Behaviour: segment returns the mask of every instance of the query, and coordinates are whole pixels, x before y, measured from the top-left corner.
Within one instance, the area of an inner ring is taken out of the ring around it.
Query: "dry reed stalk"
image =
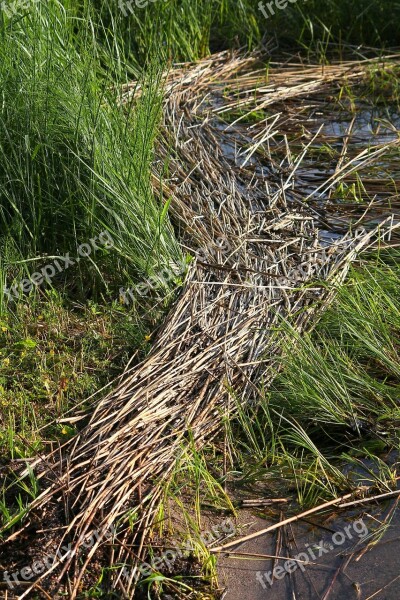
[[[279,324],[289,321],[298,332],[310,329],[345,277],[352,261],[379,236],[382,241],[396,225],[390,216],[369,231],[337,236],[327,249],[319,228],[335,233],[335,224],[317,202],[311,203],[313,195],[302,189],[301,166],[309,144],[294,162],[287,139],[283,158],[275,159],[274,148],[282,150],[280,115],[270,117],[265,107],[327,88],[340,77],[359,79],[371,63],[354,63],[321,68],[292,65],[289,72],[273,74],[268,82],[262,81],[262,72],[247,73],[260,62],[260,55],[230,58],[224,53],[194,65],[181,67],[167,76],[165,110],[153,180],[154,188],[172,201],[170,210],[184,246],[196,257],[189,268],[183,288],[145,361],[129,370],[111,393],[97,403],[86,427],[62,449],[61,456],[49,455],[39,476],[48,486],[31,505],[31,511],[44,514],[59,504],[68,527],[60,534],[59,547],[69,541],[72,545],[71,555],[38,578],[38,583],[53,574],[58,583],[67,573],[71,581],[70,600],[75,598],[87,568],[106,541],[100,537],[86,553],[81,550],[86,537],[117,524],[119,530],[112,546],[111,565],[129,566],[129,576],[123,576],[121,568],[110,571],[110,587],[129,599],[134,593],[138,562],[145,557],[145,541],[162,492],[162,483],[170,477],[189,430],[198,448],[219,431],[221,411],[232,410],[231,393],[244,404],[258,400],[257,382],[262,375],[265,386],[276,376],[284,333]],[[327,193],[348,173],[354,172],[355,159],[346,160],[346,148],[335,172],[329,172],[318,193]],[[241,118],[227,128],[219,117],[243,108],[264,111],[265,117],[249,127]],[[156,165],[169,159],[169,180],[161,181]],[[123,101],[140,92],[134,84],[124,90]],[[357,158],[358,168],[371,163],[371,152]],[[373,157],[381,157],[385,149],[377,148]],[[16,531],[8,540],[14,541],[21,533]]]

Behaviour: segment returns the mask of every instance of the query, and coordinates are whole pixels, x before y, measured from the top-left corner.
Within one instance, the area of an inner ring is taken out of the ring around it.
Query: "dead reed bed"
[[[184,285],[156,339],[152,351],[142,363],[128,370],[114,391],[99,401],[79,434],[57,453],[37,460],[42,489],[27,518],[25,532],[35,514],[45,519],[57,510],[62,523],[57,536],[58,548],[70,542],[72,550],[64,562],[59,561],[19,596],[23,598],[40,585],[55,590],[67,574],[69,598],[75,599],[89,565],[106,548],[109,588],[117,590],[121,597],[132,598],[137,580],[137,566],[145,557],[145,544],[159,501],[163,482],[170,476],[189,431],[199,448],[216,434],[220,426],[220,415],[234,410],[234,398],[242,403],[257,402],[260,377],[266,386],[276,376],[285,328],[279,326],[288,321],[300,332],[311,329],[345,278],[351,261],[378,241],[389,244],[397,223],[398,200],[394,194],[381,200],[377,181],[372,178],[370,203],[347,206],[332,195],[342,181],[364,172],[398,146],[398,139],[354,152],[347,136],[338,141],[341,149],[338,161],[315,168],[309,160],[310,147],[323,137],[319,122],[314,133],[307,123],[305,107],[319,106],[341,80],[360,81],[375,64],[369,60],[325,67],[299,64],[273,65],[268,74],[259,54],[242,57],[224,53],[192,65],[181,65],[166,76],[163,120],[153,175],[154,190],[171,200],[170,212],[183,248],[195,258],[189,266]],[[100,535],[88,551],[82,546],[93,532],[107,531],[112,524],[118,528],[112,546]],[[139,89],[134,84],[123,89],[122,102],[130,102]],[[17,543],[24,530],[12,534],[6,544]],[[297,134],[295,153],[289,135]],[[397,55],[380,60],[397,61]],[[168,161],[168,174],[161,176]]]

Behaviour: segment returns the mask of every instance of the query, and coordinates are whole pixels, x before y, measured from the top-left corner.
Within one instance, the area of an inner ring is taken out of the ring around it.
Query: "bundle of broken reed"
[[[58,561],[19,597],[26,597],[39,581],[46,579],[53,592],[67,573],[69,577],[69,597],[74,600],[86,570],[105,540],[100,535],[89,550],[82,551],[82,543],[94,532],[108,531],[112,524],[119,529],[108,557],[110,586],[123,597],[132,598],[136,583],[138,562],[144,557],[146,536],[157,508],[163,481],[170,476],[189,430],[199,448],[220,429],[220,412],[233,410],[237,400],[244,404],[258,400],[257,383],[262,375],[265,386],[276,376],[286,328],[280,329],[280,323],[289,321],[298,332],[309,329],[345,277],[352,260],[377,237],[388,234],[394,225],[390,217],[375,230],[337,236],[327,249],[318,228],[329,227],[317,207],[303,201],[307,195],[297,185],[297,172],[307,149],[294,161],[287,144],[286,157],[277,164],[271,149],[279,135],[277,119],[266,114],[253,126],[225,126],[216,115],[231,110],[238,86],[242,88],[235,106],[265,109],[277,100],[326,85],[326,72],[316,78],[317,68],[307,70],[302,85],[290,85],[289,93],[282,81],[278,90],[254,91],[256,76],[245,71],[259,60],[259,56],[241,58],[222,55],[172,73],[167,83],[162,132],[153,180],[171,200],[171,212],[185,248],[189,248],[196,258],[190,266],[184,286],[156,340],[150,355],[121,381],[115,390],[98,403],[88,423],[58,457],[48,457],[43,474],[48,486],[33,503],[31,509],[46,517],[61,502],[66,524],[59,537],[59,546],[69,541],[72,551],[62,564]],[[171,177],[161,184],[156,167],[168,157]],[[328,189],[342,178],[342,170],[335,179],[328,174]],[[329,82],[337,77],[338,66],[329,76]],[[259,94],[269,93],[271,97],[260,101]],[[359,78],[361,66],[352,66],[356,73]],[[10,537],[9,544],[18,537],[19,531]],[[349,73],[349,66],[344,66],[341,74]],[[365,155],[364,165],[372,155]]]

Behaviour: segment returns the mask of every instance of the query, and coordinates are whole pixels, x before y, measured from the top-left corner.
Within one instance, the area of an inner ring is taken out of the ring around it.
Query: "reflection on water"
[[[376,108],[362,108],[356,113],[352,127],[352,118],[348,116],[338,121],[333,120],[326,123],[323,132],[325,136],[329,136],[337,138],[342,138],[346,136],[351,128],[353,143],[363,144],[365,147],[365,143],[382,144],[397,140],[400,132],[400,114],[394,109]]]
[[[278,600],[400,600],[400,511],[396,510],[399,498],[395,497],[385,502],[371,502],[347,509],[336,509],[289,525],[277,532],[264,534],[235,548],[241,556],[221,555],[218,562],[219,582],[225,589],[224,600],[259,600],[268,598]],[[309,127],[310,139],[323,127],[297,170],[294,187],[288,194],[308,196],[337,171],[342,148],[346,145],[347,159],[353,159],[365,149],[394,142],[400,138],[400,113],[396,108],[360,106],[356,114],[340,109],[326,114],[311,109],[303,128]],[[361,198],[366,204],[374,197],[377,207],[366,224],[372,226],[382,220],[378,209],[387,210],[387,199],[396,197],[400,183],[400,157],[397,147],[389,151],[372,166],[368,165],[361,170],[358,178],[346,177],[341,196],[328,190],[318,197],[322,209],[330,202],[329,225],[337,224],[336,234],[322,226],[319,235],[323,245],[329,246],[340,240],[348,226],[348,215]],[[238,167],[242,166],[246,139],[246,125],[242,123],[233,130],[224,124],[215,125],[224,133],[221,152]],[[342,468],[354,486],[372,486],[376,464],[365,459],[357,468],[348,464]],[[244,524],[243,535],[262,530],[279,519],[279,515],[270,514],[268,519],[255,512],[241,511],[238,519]],[[342,543],[332,543],[332,539],[342,540],[341,532],[352,531],[355,522],[363,523],[369,534],[366,538],[344,536]],[[270,167],[263,163],[261,152],[254,155],[246,165],[267,178]],[[292,563],[285,568],[286,560],[311,551],[316,557],[302,569]],[[288,136],[293,154],[300,154],[304,145],[303,139],[293,127]],[[270,585],[271,573],[275,566],[282,567]],[[385,463],[389,465],[397,461],[397,454],[385,458]],[[278,554],[287,558],[283,560],[272,559]],[[354,185],[354,200],[348,193]],[[279,156],[280,147],[277,143],[275,153]],[[342,206],[346,213],[347,219],[343,218]],[[361,430],[365,424],[358,423]]]

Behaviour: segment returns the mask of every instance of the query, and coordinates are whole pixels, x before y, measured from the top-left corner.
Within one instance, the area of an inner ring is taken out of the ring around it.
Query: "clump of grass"
[[[348,486],[349,482],[338,467],[341,459],[353,455],[371,460],[372,453],[377,455],[399,449],[398,427],[400,420],[399,399],[400,381],[400,305],[399,301],[400,271],[397,251],[391,251],[390,255],[382,254],[352,269],[349,280],[339,291],[336,301],[323,317],[315,331],[310,334],[294,335],[293,344],[287,348],[282,365],[282,372],[268,392],[260,391],[262,398],[261,406],[239,411],[238,424],[242,436],[237,436],[238,428],[228,426],[229,438],[237,463],[245,478],[283,475],[287,485],[291,480],[296,483],[299,500],[305,504],[311,504],[323,497],[334,495]]]
[[[87,242],[102,231],[107,231],[115,243],[110,253],[99,252],[72,274],[85,290],[93,286],[93,280],[97,278],[104,284],[124,281],[127,274],[140,277],[181,256],[167,216],[151,191],[150,170],[161,105],[159,71],[154,62],[142,84],[141,99],[134,105],[122,108],[118,102],[118,67],[109,73],[104,67],[105,46],[100,54],[89,9],[85,14],[85,27],[56,0],[46,3],[33,3],[23,16],[9,19],[3,15],[0,33],[0,79],[3,98],[0,109],[0,158],[2,165],[0,177],[0,221],[2,244],[13,242],[14,253],[20,261],[47,255],[61,256],[69,252],[74,255],[79,244]]]
[[[394,46],[398,44],[400,8],[388,0],[363,0],[350,4],[344,1],[328,0],[323,3],[319,0],[300,0],[296,3],[288,3],[285,8],[272,7],[274,15],[269,13],[264,0],[264,14],[260,9],[258,0],[172,0],[143,3],[142,8],[131,2],[131,11],[125,0],[116,5],[108,0],[97,0],[93,3],[104,22],[117,27],[125,48],[139,65],[150,49],[156,47],[163,50],[166,56],[174,60],[194,60],[202,57],[212,51],[242,46],[251,48],[263,41],[275,40],[280,45],[301,47],[305,50],[319,55],[322,61],[329,55],[331,42],[371,46]]]
[[[376,105],[380,105],[389,106],[392,110],[399,107],[400,103],[400,85],[399,80],[400,72],[400,68],[396,66],[389,68],[384,65],[378,65],[371,69],[369,76],[360,92],[361,97],[367,101],[372,102]]]
[[[97,0],[93,2],[99,17],[105,24],[114,26],[118,34],[124,47],[138,69],[150,52],[162,53],[169,60],[179,60],[192,61],[205,56],[211,51],[229,48],[233,46],[245,45],[250,48],[257,44],[261,38],[260,23],[260,13],[257,3],[253,0],[191,0],[174,0],[149,2],[141,7],[132,2],[130,8],[128,3],[123,0],[117,3],[106,0]]]

